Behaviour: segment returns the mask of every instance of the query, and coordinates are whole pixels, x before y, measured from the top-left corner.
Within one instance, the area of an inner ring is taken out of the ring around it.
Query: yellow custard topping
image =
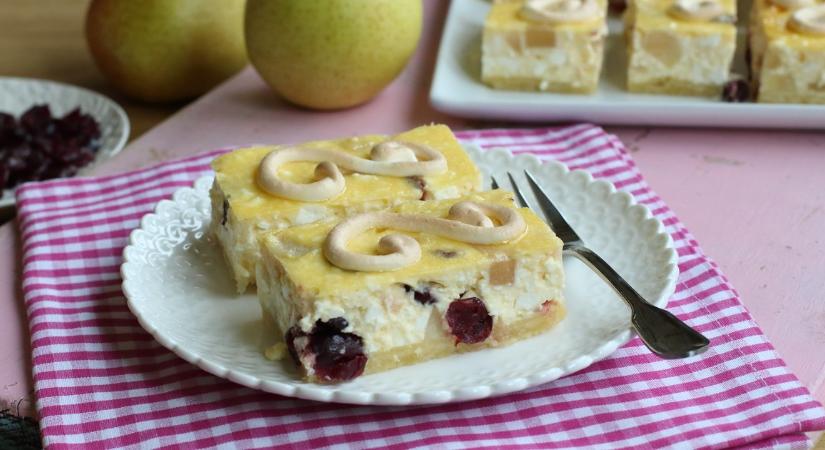
[[[383,272],[366,272],[343,270],[330,263],[321,250],[324,242],[335,223],[318,223],[289,229],[271,234],[263,238],[262,243],[280,262],[287,278],[307,296],[321,298],[337,296],[367,288],[371,285],[384,285],[390,283],[411,283],[420,279],[437,278],[441,274],[472,267],[487,266],[493,262],[527,257],[538,253],[555,254],[561,251],[561,242],[543,221],[528,209],[520,208],[518,212],[527,224],[527,232],[512,241],[491,245],[475,245],[429,234],[410,232],[400,232],[416,239],[421,247],[421,259],[416,263],[395,271]],[[401,213],[430,215],[436,217],[446,217],[453,202],[449,201],[407,203],[394,210]],[[349,249],[358,253],[375,254],[376,246],[381,237],[398,231],[387,229],[374,229],[361,234],[349,242]],[[513,206],[512,193],[499,190],[461,197],[466,200]]]
[[[261,160],[276,147],[266,146],[239,150],[221,156],[212,163],[222,191],[228,198],[236,218],[241,219],[252,217],[287,216],[307,203],[283,198],[269,194],[258,185],[256,174]],[[425,190],[438,194],[448,187],[454,197],[464,191],[476,189],[480,182],[480,173],[456,140],[448,127],[441,125],[419,127],[388,139],[427,145],[442,153],[447,160],[448,170],[443,173],[424,177],[426,183]],[[372,201],[388,199],[399,200],[418,200],[422,194],[420,186],[410,178],[350,173],[344,173],[346,181],[345,191],[339,196],[316,204],[333,207],[345,207],[354,203],[368,203]],[[339,150],[362,158],[368,158],[372,147],[389,138],[381,135],[368,135],[338,140],[308,142],[300,146],[310,148],[327,148]],[[308,183],[315,180],[315,162],[290,162],[281,167],[279,175],[286,180],[299,183]]]

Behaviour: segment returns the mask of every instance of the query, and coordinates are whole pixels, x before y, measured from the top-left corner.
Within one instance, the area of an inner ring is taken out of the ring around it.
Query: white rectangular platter
[[[482,26],[490,6],[490,0],[453,0],[445,23],[430,94],[431,103],[436,109],[449,114],[473,118],[515,121],[549,122],[586,121],[601,124],[696,126],[764,128],[804,128],[825,130],[825,105],[726,103],[717,98],[652,95],[631,93],[625,90],[625,55],[620,18],[611,16],[605,50],[605,61],[598,91],[592,95],[563,94],[494,90],[480,82],[480,53]],[[740,38],[733,71],[745,75],[744,52],[745,20],[749,7],[749,0],[740,11]]]

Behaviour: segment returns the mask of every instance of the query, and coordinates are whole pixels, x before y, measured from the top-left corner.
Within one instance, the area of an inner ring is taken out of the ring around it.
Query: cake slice
[[[211,230],[222,247],[240,293],[255,282],[255,264],[259,257],[258,237],[260,233],[334,218],[350,213],[385,208],[403,201],[450,198],[477,190],[480,186],[480,173],[447,126],[440,125],[420,127],[392,137],[373,135],[326,141],[311,142],[295,146],[263,146],[240,149],[214,159],[215,180],[211,190],[212,216]]]
[[[627,56],[627,86],[629,91],[644,93],[719,97],[730,76],[730,71],[736,44],[736,0],[631,0],[624,15]]]
[[[514,207],[512,193],[500,189],[449,200],[407,203],[387,211],[366,213],[333,222],[317,223],[270,233],[262,238],[263,258],[258,267],[258,293],[265,324],[284,337],[287,350],[309,381],[335,382],[461,352],[506,345],[547,330],[564,317],[562,243],[546,224],[528,209]]]
[[[751,12],[750,30],[751,80],[756,91],[758,102],[773,103],[804,103],[821,104],[825,103],[825,2],[797,0],[754,0]]]
[[[606,0],[497,0],[492,5],[484,25],[482,43],[482,81],[496,89],[531,90],[570,93],[593,93],[596,89],[601,70],[606,32]]]

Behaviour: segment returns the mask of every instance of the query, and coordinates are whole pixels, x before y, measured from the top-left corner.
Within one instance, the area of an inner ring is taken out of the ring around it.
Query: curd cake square
[[[606,19],[607,0],[496,0],[492,5],[484,24],[482,43],[482,81],[496,89],[547,91],[566,93],[593,93],[596,89],[602,66],[605,36],[607,32]]]
[[[730,77],[730,70],[736,46],[736,0],[631,0],[624,16],[627,57],[627,87],[629,91],[644,93],[719,97]]]
[[[800,103],[821,104],[825,103],[825,1],[755,0],[751,12],[749,44],[750,48],[751,80],[757,93],[757,101],[768,103]]]
[[[255,282],[255,264],[260,255],[258,237],[262,232],[277,230],[363,211],[385,208],[404,201],[451,198],[480,189],[480,173],[449,128],[443,125],[431,125],[417,128],[394,136],[372,135],[333,140],[309,142],[295,146],[260,146],[236,150],[216,158],[212,164],[216,178],[211,190],[212,216],[211,230],[222,247],[240,293]]]
[[[541,219],[526,208],[515,208],[512,193],[496,189],[449,200],[406,203],[387,211],[365,213],[330,222],[312,224],[269,233],[261,239],[263,256],[258,268],[258,294],[265,324],[284,337],[285,348],[310,381],[336,382],[456,353],[509,344],[549,329],[564,317],[562,242]]]

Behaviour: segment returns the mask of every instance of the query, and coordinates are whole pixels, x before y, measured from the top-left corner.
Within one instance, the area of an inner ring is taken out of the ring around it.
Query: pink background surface
[[[741,298],[785,360],[818,400],[825,402],[825,257],[825,176],[825,133],[742,130],[606,127],[624,141],[653,189],[670,205],[696,237],[707,254],[717,262],[741,294]],[[166,159],[224,146],[252,143],[289,143],[368,132],[390,133],[430,122],[450,123],[455,129],[519,125],[473,122],[443,115],[431,109],[427,99],[446,3],[424,2],[428,6],[420,47],[405,72],[376,99],[356,109],[334,112],[314,112],[293,107],[279,100],[249,68],[129,145],[119,156],[97,169],[100,174],[115,173],[150,165]],[[15,223],[0,228],[0,408],[30,397],[28,334],[19,286],[20,253]],[[28,399],[21,404],[21,412],[31,411]]]

